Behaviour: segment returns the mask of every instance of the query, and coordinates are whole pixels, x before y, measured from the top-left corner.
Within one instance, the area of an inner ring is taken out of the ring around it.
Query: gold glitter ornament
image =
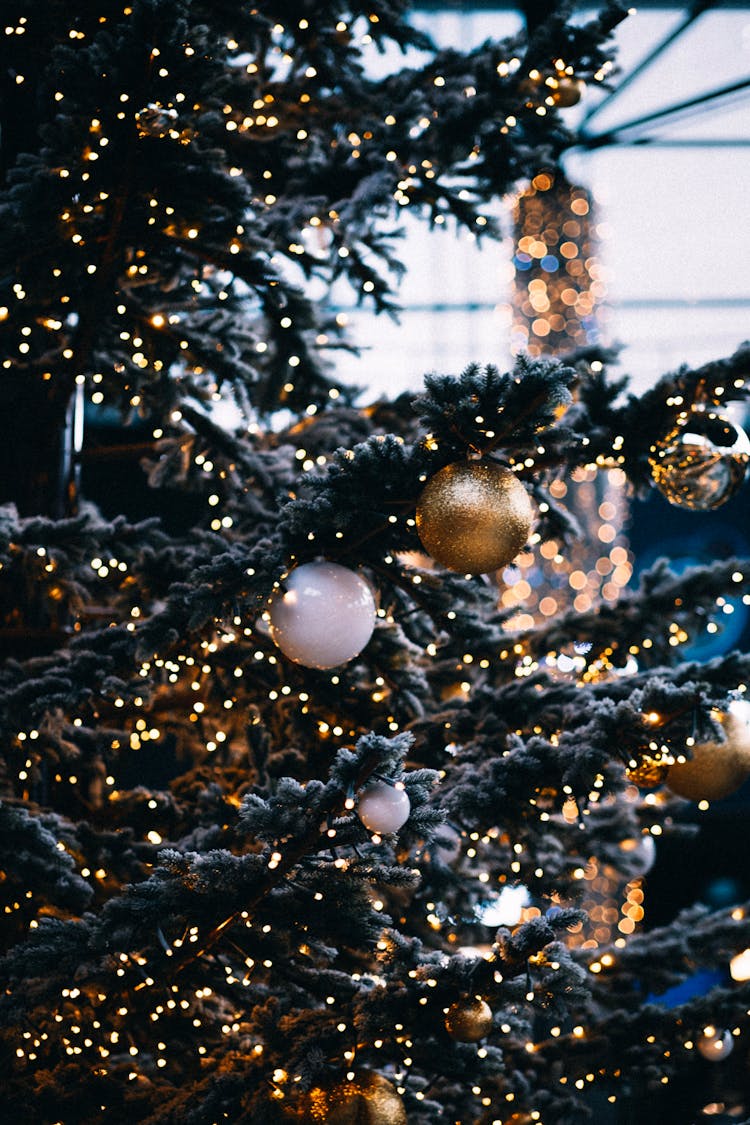
[[[669,769],[669,764],[644,755],[637,766],[626,769],[626,776],[629,781],[640,788],[655,788],[664,783]]]
[[[727,711],[718,716],[726,737],[724,742],[709,742],[696,744],[692,749],[692,758],[684,763],[676,763],[669,767],[666,779],[667,786],[675,794],[693,801],[710,800],[719,800],[737,791],[750,775],[750,701],[737,700],[730,703]]]
[[[654,483],[669,502],[677,507],[701,511],[717,508],[731,498],[744,481],[750,456],[750,441],[742,428],[725,416],[701,409],[695,409],[662,439],[652,446],[649,459]]]
[[[314,1087],[307,1096],[297,1119],[308,1125],[407,1125],[407,1117],[402,1099],[391,1082],[376,1072],[363,1069],[355,1072],[352,1080],[340,1079],[328,1087]]]
[[[532,527],[533,511],[531,501],[525,488],[510,469],[491,462],[468,461],[453,463],[443,468],[430,479],[419,497],[416,513],[417,530],[425,550],[447,569],[461,573],[486,573],[494,571],[510,563],[526,544]]]
[[[446,1029],[453,1039],[459,1042],[468,1043],[477,1042],[485,1037],[491,1029],[493,1024],[493,1014],[488,1004],[480,998],[476,997],[454,1002],[449,1008],[445,1018],[445,1025]]]
[[[555,79],[549,95],[555,106],[562,109],[572,107],[579,103],[585,90],[585,83],[580,79],[565,75]]]

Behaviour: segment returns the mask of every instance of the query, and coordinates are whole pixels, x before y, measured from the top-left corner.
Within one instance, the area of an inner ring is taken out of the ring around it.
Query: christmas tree
[[[551,558],[580,543],[583,532],[561,498],[579,472],[614,472],[684,508],[708,511],[742,485],[750,448],[721,405],[745,395],[749,352],[668,375],[639,400],[606,373],[605,354],[584,348],[567,357],[522,356],[509,374],[479,360],[462,374],[428,375],[420,395],[367,405],[336,378],[336,349],[351,347],[328,299],[332,283],[348,283],[362,302],[387,315],[396,305],[399,212],[493,238],[492,203],[517,186],[544,191],[573,136],[563,116],[584,85],[605,80],[619,8],[583,23],[566,10],[529,13],[527,34],[470,51],[438,50],[409,21],[406,0],[237,4],[163,0],[69,5],[15,0],[5,5],[2,122],[0,333],[6,423],[0,444],[0,728],[2,732],[2,1120],[33,1123],[460,1122],[692,1121],[710,1100],[717,1120],[745,1114],[740,1058],[748,1024],[750,985],[728,980],[668,1008],[664,992],[750,947],[746,904],[714,912],[698,906],[660,930],[636,932],[642,882],[659,836],[681,832],[678,802],[720,800],[750,776],[746,655],[686,663],[680,646],[720,623],[730,595],[748,598],[750,564],[731,559],[676,575],[662,562],[617,600],[548,615],[519,632],[500,600],[506,569],[520,554]],[[418,51],[420,62],[368,77],[368,54],[389,44]],[[625,886],[629,912],[610,941],[590,927]],[[520,924],[499,924],[498,905],[516,887],[528,896]],[[126,456],[126,488],[114,494],[107,466]],[[229,401],[241,423],[221,425],[217,407]]]

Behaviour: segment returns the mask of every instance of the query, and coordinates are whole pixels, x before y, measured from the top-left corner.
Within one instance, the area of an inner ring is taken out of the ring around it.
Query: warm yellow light
[[[750,980],[750,947],[735,956],[730,962],[730,974],[733,980],[740,982]]]

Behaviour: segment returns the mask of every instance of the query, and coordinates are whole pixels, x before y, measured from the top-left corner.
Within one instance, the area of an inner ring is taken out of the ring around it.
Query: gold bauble
[[[533,514],[532,503],[526,490],[511,469],[489,462],[467,462],[449,464],[429,480],[419,498],[416,513],[417,530],[425,550],[447,569],[461,573],[488,573],[509,564],[526,544],[531,529]]]
[[[327,1087],[315,1087],[307,1096],[299,1119],[307,1125],[408,1125],[403,1101],[392,1083],[376,1072],[363,1069],[354,1072],[353,1080],[342,1079]]]
[[[744,481],[750,457],[750,441],[742,428],[725,416],[701,409],[694,409],[684,420],[651,448],[649,460],[655,485],[671,504],[685,509],[705,511],[717,508],[731,498]]]
[[[693,801],[710,800],[719,800],[737,791],[750,776],[750,702],[739,700],[730,703],[728,710],[719,716],[726,738],[724,742],[709,742],[696,744],[692,749],[692,758],[683,764],[677,762],[669,768],[666,780],[667,787],[675,794]]]
[[[585,90],[585,83],[580,79],[568,76],[562,76],[556,79],[549,95],[557,108],[570,108],[579,103]]]
[[[446,1029],[453,1039],[465,1043],[474,1043],[484,1038],[492,1028],[493,1022],[493,1013],[489,1006],[483,999],[475,998],[454,1002],[449,1008],[445,1018],[445,1025]]]
[[[657,759],[646,756],[640,760],[639,765],[626,769],[626,776],[628,780],[640,788],[655,788],[664,783],[669,770],[669,765]]]

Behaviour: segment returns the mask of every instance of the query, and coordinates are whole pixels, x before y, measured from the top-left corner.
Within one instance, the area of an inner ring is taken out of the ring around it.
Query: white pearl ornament
[[[327,669],[346,663],[358,655],[369,641],[375,625],[376,607],[371,587],[360,575],[341,565],[325,561],[317,561],[296,567],[284,581],[284,591],[273,598],[269,612],[271,638],[289,660],[310,668]]]
[[[360,819],[369,831],[383,835],[397,832],[408,819],[411,807],[409,797],[403,787],[395,786],[379,780],[368,785],[359,797],[357,811]]]
[[[734,1039],[729,1030],[706,1029],[697,1041],[696,1046],[700,1054],[709,1061],[718,1062],[726,1058],[733,1051]]]

